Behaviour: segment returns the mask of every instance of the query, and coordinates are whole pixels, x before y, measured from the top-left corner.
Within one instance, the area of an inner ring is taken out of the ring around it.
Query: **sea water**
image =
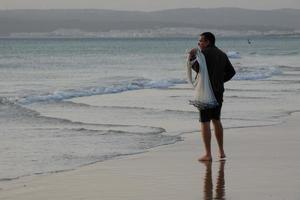
[[[187,84],[185,64],[186,50],[197,46],[197,38],[178,38],[132,39],[116,38],[112,39],[88,38],[73,39],[61,38],[35,38],[25,39],[1,38],[0,43],[0,156],[0,180],[5,181],[29,175],[48,173],[72,169],[95,162],[104,161],[115,157],[145,152],[147,149],[162,145],[171,144],[182,140],[182,134],[195,129],[182,126],[174,130],[154,122],[169,119],[168,124],[189,121],[197,121],[197,112],[193,108],[185,110],[175,103],[188,104],[188,97],[181,95],[176,96],[174,88],[185,90]],[[236,76],[226,87],[225,102],[228,106],[223,109],[224,124],[225,128],[269,125],[281,122],[281,117],[298,109],[287,105],[289,99],[296,103],[299,99],[288,98],[299,94],[300,58],[300,36],[257,36],[252,38],[238,37],[217,38],[217,46],[227,53],[237,72]],[[121,103],[120,96],[110,99],[111,106],[95,106],[71,101],[79,97],[118,94],[134,90],[141,99],[146,89],[160,89],[162,95],[167,89],[174,101],[172,103],[177,109],[168,108],[168,102],[164,101],[159,92],[153,100],[153,104],[165,105],[165,109],[142,105],[138,106],[131,102]],[[102,116],[106,116],[100,122],[89,120],[92,116]],[[254,107],[259,104],[266,105],[259,111]],[[68,118],[67,112],[72,113],[73,119]],[[192,89],[186,89],[187,93],[192,93]]]

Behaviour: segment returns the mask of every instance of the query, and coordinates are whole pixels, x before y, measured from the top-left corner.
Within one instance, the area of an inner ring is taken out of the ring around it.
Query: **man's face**
[[[205,37],[204,36],[200,36],[198,43],[199,48],[202,49],[206,48],[209,44],[209,41],[205,39]]]

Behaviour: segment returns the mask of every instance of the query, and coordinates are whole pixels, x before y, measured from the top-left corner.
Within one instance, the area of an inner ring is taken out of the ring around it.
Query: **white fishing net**
[[[187,62],[187,75],[188,81],[192,84],[195,89],[194,100],[190,100],[189,103],[193,105],[199,109],[202,110],[210,108],[213,108],[219,105],[217,101],[213,92],[209,77],[205,58],[203,54],[200,49],[197,49],[196,54],[196,59],[192,61],[190,61],[188,57]],[[192,67],[195,62],[198,62],[199,66],[199,72],[196,77],[195,81],[193,81],[192,76]]]

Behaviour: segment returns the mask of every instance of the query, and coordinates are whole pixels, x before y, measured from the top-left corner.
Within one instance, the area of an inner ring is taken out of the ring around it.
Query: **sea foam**
[[[265,66],[267,67],[244,67],[237,69],[237,72],[233,79],[236,80],[260,80],[269,78],[275,75],[278,75],[282,73],[282,71],[277,67],[271,67]]]
[[[186,83],[186,80],[182,79],[157,80],[141,79],[136,79],[129,82],[121,83],[106,87],[89,87],[80,89],[64,90],[60,90],[47,94],[43,94],[23,97],[17,100],[18,103],[23,104],[29,104],[37,102],[50,101],[59,101],[72,98],[88,96],[97,95],[117,93],[133,90],[146,89],[157,88],[159,89],[168,88],[177,84],[181,84]]]
[[[233,51],[229,51],[226,53],[229,58],[237,59],[241,58],[241,56],[239,52]]]

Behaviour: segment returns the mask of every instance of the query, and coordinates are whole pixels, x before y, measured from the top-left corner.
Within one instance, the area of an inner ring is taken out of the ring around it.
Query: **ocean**
[[[0,38],[0,139],[0,181],[4,182],[27,176],[70,170],[93,163],[144,152],[157,146],[171,144],[182,141],[183,134],[197,131],[198,112],[187,103],[192,94],[191,86],[187,83],[185,63],[187,49],[196,48],[198,38],[143,38],[135,39],[115,38],[111,39],[99,38],[29,38]],[[218,37],[216,45],[227,53],[237,72],[236,76],[226,86],[222,118],[225,129],[242,127],[274,125],[283,122],[286,116],[298,110],[300,89],[300,36],[277,36],[233,37]],[[100,100],[89,101],[94,97],[101,98]],[[259,105],[263,105],[261,110],[254,109]]]

